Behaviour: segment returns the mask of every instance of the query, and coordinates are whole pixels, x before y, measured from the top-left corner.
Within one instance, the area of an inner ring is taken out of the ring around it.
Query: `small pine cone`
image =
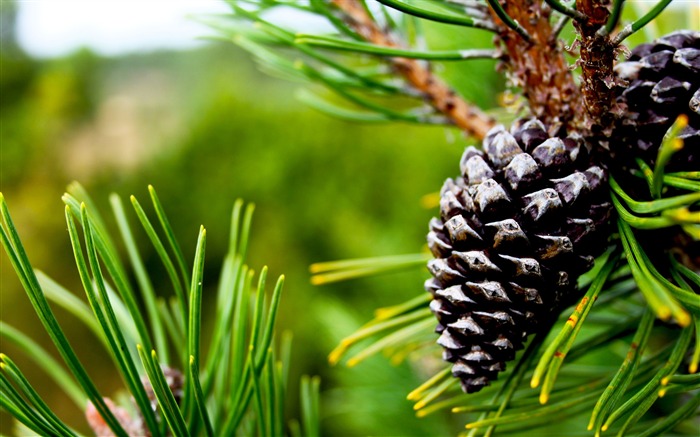
[[[105,403],[129,436],[147,437],[151,435],[149,431],[145,426],[145,421],[140,412],[134,419],[125,408],[117,406],[110,398],[104,398]],[[114,434],[97,410],[93,403],[88,401],[85,414],[89,424],[97,437],[112,437]],[[162,366],[163,373],[168,386],[173,394],[178,405],[180,405],[183,397],[184,377],[180,371],[166,366]],[[143,376],[141,380],[145,391],[154,412],[157,411],[158,403],[152,385],[147,377]]]
[[[628,60],[618,64],[615,68],[617,79],[615,88],[617,108],[616,124],[610,142],[610,148],[622,169],[636,168],[633,158],[640,157],[653,166],[663,136],[679,115],[684,114],[688,117],[688,126],[679,134],[685,144],[684,149],[676,153],[667,167],[670,171],[697,170],[700,166],[700,81],[700,31],[680,30],[649,43],[642,44],[633,49]]]
[[[431,219],[427,243],[435,257],[427,266],[434,277],[426,281],[426,289],[434,296],[430,306],[439,321],[436,331],[440,336],[437,342],[444,348],[443,358],[453,364],[452,373],[461,380],[463,390],[468,393],[475,392],[489,384],[522,347],[526,337],[551,320],[564,308],[580,297],[576,284],[578,277],[592,267],[594,258],[607,247],[608,224],[611,213],[605,170],[592,163],[589,153],[578,136],[550,137],[540,121],[530,120],[516,123],[510,133],[501,125],[491,129],[483,143],[483,152],[471,146],[466,149],[460,163],[462,177],[446,180],[441,192],[440,217]]]
[[[180,405],[183,397],[184,375],[179,370],[163,365],[161,368],[167,384],[174,396],[176,403]],[[147,376],[143,376],[141,380],[147,396],[150,401],[152,409],[156,411],[158,403],[153,387]]]
[[[132,418],[128,411],[124,408],[116,405],[110,398],[103,398],[106,405],[129,436],[140,436],[149,435],[145,429],[141,418]],[[85,415],[89,425],[97,437],[114,437],[115,435],[111,429],[92,402],[88,401],[86,406]]]
[[[680,30],[634,48],[628,60],[617,65],[615,71],[618,79],[615,90],[618,116],[609,142],[614,161],[611,170],[626,191],[635,198],[642,200],[650,198],[647,184],[641,179],[629,176],[629,170],[637,168],[634,158],[639,157],[653,167],[664,135],[679,116],[684,115],[688,117],[688,124],[679,135],[684,141],[684,148],[675,153],[666,167],[666,171],[700,171],[700,31]],[[694,269],[700,267],[700,242],[692,241],[677,227],[644,232],[638,231],[638,237],[643,245],[654,249],[646,251],[657,266],[667,263],[666,254],[669,250],[676,252],[683,263]]]

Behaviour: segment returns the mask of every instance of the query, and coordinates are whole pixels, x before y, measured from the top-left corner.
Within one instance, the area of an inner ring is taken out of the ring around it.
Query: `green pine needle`
[[[207,437],[214,437],[214,430],[206,406],[206,399],[203,392],[199,378],[200,373],[194,356],[190,356],[188,371],[188,377],[192,382],[197,410],[199,413],[201,418],[204,423]]]
[[[407,399],[410,400],[420,400],[425,392],[433,387],[437,384],[440,383],[450,376],[450,368],[445,368],[445,369],[437,373],[418,387],[408,394]]]
[[[426,19],[437,22],[484,29],[486,30],[497,31],[492,22],[474,18],[464,14],[460,15],[440,12],[434,9],[428,9],[400,0],[376,0],[380,3],[398,11],[417,17]],[[439,6],[438,2],[434,3]],[[433,6],[429,2],[428,5]]]
[[[531,380],[531,387],[536,388],[544,377],[544,383],[540,397],[540,402],[545,405],[552,390],[554,382],[565,357],[571,348],[601,290],[602,291],[607,280],[620,259],[620,253],[616,252],[609,255],[603,267],[594,280],[587,292],[568,319],[561,331],[549,345],[541,357]]]
[[[174,232],[170,224],[164,209],[153,186],[149,185],[148,188],[152,203],[157,215],[160,224],[176,261],[182,280],[183,284],[190,284],[190,280],[182,250],[174,235]]]
[[[8,340],[19,348],[28,355],[35,358],[36,363],[68,396],[78,408],[83,408],[86,403],[86,397],[80,387],[76,382],[52,356],[38,344],[20,331],[12,327],[4,322],[0,322],[0,335],[4,340]]]
[[[403,359],[405,351],[410,351],[412,346],[417,344],[422,345],[422,340],[425,334],[430,332],[435,323],[433,317],[424,317],[423,319],[395,331],[376,341],[359,351],[348,359],[347,364],[349,367],[353,367],[373,355],[380,352],[384,351],[387,355],[392,356],[394,362],[399,362]]]
[[[497,51],[486,49],[454,50],[438,51],[433,50],[427,51],[409,50],[384,46],[361,42],[347,40],[339,38],[309,34],[296,34],[295,44],[304,44],[309,46],[358,53],[362,53],[386,57],[397,57],[426,60],[439,61],[460,61],[474,59],[497,59],[499,55]]]
[[[608,35],[614,30],[618,23],[623,9],[624,0],[614,0],[612,10],[605,25],[599,33],[603,35]]]
[[[76,296],[56,282],[40,270],[34,270],[37,278],[46,298],[58,305],[67,311],[82,322],[107,348],[107,343],[99,324],[95,319],[93,314],[89,306]]]
[[[612,423],[624,416],[625,414],[630,413],[629,417],[620,430],[617,436],[622,436],[629,427],[635,424],[638,419],[649,409],[659,396],[658,389],[663,380],[673,374],[680,364],[681,360],[685,354],[692,338],[693,328],[686,328],[682,330],[675,347],[668,360],[665,364],[644,387],[643,389],[636,393],[630,398],[620,407],[612,412],[601,428],[602,431],[606,431]]]
[[[358,278],[419,267],[423,268],[432,255],[425,253],[399,255],[325,262],[312,264],[310,267],[310,271],[313,275],[311,279],[312,284],[318,285]]]
[[[522,38],[527,42],[531,43],[533,42],[532,38],[529,34],[520,24],[507,14],[500,2],[497,0],[487,0],[487,2],[496,14],[498,18],[502,20],[504,24],[514,31]]]
[[[40,435],[56,435],[63,436],[68,435],[60,430],[55,428],[52,423],[37,410],[34,405],[24,399],[21,394],[12,384],[8,376],[8,370],[3,362],[0,366],[0,391],[3,395],[1,399],[0,405],[26,426]]]
[[[660,198],[663,182],[664,168],[674,154],[683,148],[683,141],[678,136],[683,129],[688,125],[688,117],[682,113],[665,134],[659,147],[654,169],[652,183],[652,196],[656,198]]]
[[[11,217],[4,197],[0,193],[0,213],[2,214],[3,226],[0,226],[0,234],[2,244],[32,304],[44,327],[59,351],[62,357],[79,383],[106,423],[118,437],[127,437],[126,433],[105,403],[94,384],[87,375],[85,370],[67,340],[48,304],[34,273]]]
[[[546,3],[552,7],[553,9],[570,18],[583,22],[589,19],[586,15],[575,9],[564,4],[557,0],[546,0]]]
[[[658,16],[670,4],[672,0],[661,0],[646,14],[637,20],[623,28],[613,39],[613,43],[617,45],[621,44],[625,39],[634,33],[643,28]]]
[[[660,421],[653,426],[648,428],[639,434],[639,437],[650,437],[663,435],[672,430],[683,421],[697,414],[697,410],[700,406],[700,392],[698,392],[690,399],[664,419]]]
[[[333,117],[348,121],[367,123],[387,123],[395,120],[395,118],[381,113],[350,109],[339,105],[306,89],[301,89],[296,93],[296,97],[302,102],[314,109],[318,111]]]
[[[681,220],[676,220],[672,217],[666,216],[642,217],[630,213],[620,202],[615,195],[612,195],[611,199],[616,210],[621,219],[625,221],[630,226],[636,229],[640,229],[647,230],[665,228],[677,225],[684,222]]]
[[[188,364],[188,368],[192,366],[193,362],[195,366],[198,366],[200,359],[201,314],[202,287],[203,281],[204,260],[206,244],[206,229],[202,226],[199,233],[193,265],[189,296],[189,308],[187,346]],[[194,401],[193,396],[195,396],[195,382],[194,378],[186,379],[184,403],[185,407],[190,407]]]
[[[320,379],[317,377],[311,377],[304,375],[301,380],[301,391],[300,391],[304,436],[309,437],[319,437],[321,434],[318,426],[319,420],[318,415],[319,407],[319,397]]]
[[[128,254],[131,266],[135,274],[148,314],[148,318],[153,332],[154,342],[156,350],[160,352],[166,363],[168,363],[169,353],[168,345],[162,321],[158,313],[155,290],[147,272],[137,248],[136,241],[130,227],[121,199],[118,195],[114,194],[110,196],[110,202],[120,233]]]
[[[184,304],[181,297],[150,299],[149,324],[135,315],[128,299],[136,298],[107,231],[87,204],[68,194],[64,196],[66,221],[78,271],[89,305],[85,304],[42,273],[35,274],[25,254],[4,200],[0,195],[0,211],[3,221],[0,231],[1,241],[36,311],[67,365],[73,378],[45,351],[25,335],[0,322],[0,334],[34,359],[81,409],[88,399],[95,408],[96,420],[103,421],[114,435],[125,437],[138,426],[155,437],[164,437],[166,426],[172,436],[205,435],[209,437],[234,433],[279,434],[284,430],[284,407],[291,343],[288,335],[284,335],[280,361],[275,353],[274,328],[284,282],[283,276],[277,281],[268,304],[265,289],[267,268],[263,268],[256,289],[252,285],[255,273],[244,265],[244,257],[248,249],[253,207],[238,200],[234,205],[230,251],[223,264],[221,283],[218,289],[216,321],[209,351],[218,355],[204,357],[206,372],[200,373],[202,301],[206,231],[201,227],[191,274],[176,274],[180,250],[163,209],[151,187],[149,187],[163,232],[174,239],[168,244],[175,255],[170,257],[135,198],[131,200],[151,242],[170,271],[172,283],[189,280],[188,300]],[[47,297],[65,307],[104,342],[128,391],[124,402],[133,403],[144,422],[126,423],[125,410],[112,411],[113,402],[98,392],[64,335],[48,305]],[[7,356],[0,355],[0,406],[30,430],[42,435],[73,436],[72,428],[64,423],[39,396],[22,373]],[[165,376],[165,360],[159,360],[157,351],[137,342],[150,342],[150,333],[157,333],[157,345],[167,353],[167,340],[171,340],[179,359],[185,360],[184,397],[177,399]],[[118,198],[112,195],[112,206],[133,267],[143,267],[136,242]],[[310,434],[319,435],[319,382],[315,377],[306,391],[310,402],[305,411],[304,427]],[[154,288],[147,270],[137,280],[142,294],[152,293]],[[148,384],[158,406],[155,412],[146,393]],[[131,357],[137,354],[141,357],[139,367]],[[142,382],[141,371],[146,373],[147,382]],[[110,280],[117,284],[117,292],[113,291]],[[80,198],[88,198],[85,192],[79,192]]]
[[[642,249],[637,242],[630,227],[622,220],[618,220],[618,227],[620,231],[621,238],[627,258],[636,282],[650,306],[660,319],[667,320],[673,316],[677,322],[683,326],[687,326],[690,322],[690,317],[674,297],[668,288],[663,284],[653,275],[645,261]]]
[[[162,370],[155,351],[151,351],[150,354],[140,345],[136,345],[150,383],[163,416],[171,432],[177,437],[184,437],[188,435],[187,427],[185,420],[172,392],[169,387]]]
[[[626,194],[612,176],[610,178],[610,185],[614,193],[622,199],[627,207],[633,212],[640,214],[647,214],[658,213],[671,208],[687,207],[695,203],[700,202],[700,192],[691,193],[667,198],[662,198],[652,201],[636,201]]]
[[[646,311],[640,323],[637,331],[631,343],[625,359],[613,378],[603,393],[599,398],[595,406],[588,426],[588,430],[594,430],[598,435],[605,419],[611,409],[615,408],[622,398],[632,380],[633,376],[645,350],[652,331],[654,316],[651,311]]]
[[[65,425],[42,399],[26,378],[12,360],[4,354],[0,354],[0,370],[13,381],[15,385],[20,391],[28,402],[28,407],[27,411],[31,411],[31,415],[37,418],[38,421],[45,423],[48,428],[52,429],[55,434],[61,436],[76,436],[75,432]]]
[[[130,392],[143,412],[148,428],[153,434],[157,429],[156,419],[150,407],[148,399],[141,382],[122,330],[116,318],[113,307],[108,296],[104,278],[102,274],[94,241],[94,236],[86,206],[83,202],[80,211],[80,220],[83,230],[83,237],[88,260],[85,259],[73,215],[66,215],[69,233],[79,274],[91,307],[106,336],[118,369]]]
[[[167,272],[175,291],[182,316],[181,321],[187,320],[187,299],[185,289],[182,281],[182,277],[178,275],[175,264],[172,259],[168,254],[160,238],[137,199],[132,195],[130,199],[135,212],[144,229],[161,260]],[[184,329],[187,326],[181,325]],[[183,329],[184,332],[187,330]]]

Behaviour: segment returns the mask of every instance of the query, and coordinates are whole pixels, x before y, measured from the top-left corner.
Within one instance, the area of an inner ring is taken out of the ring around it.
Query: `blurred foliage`
[[[295,332],[292,378],[306,372],[322,375],[323,433],[331,435],[453,435],[461,426],[452,414],[423,419],[415,419],[405,395],[428,374],[431,363],[408,362],[395,367],[378,357],[357,368],[328,368],[326,356],[340,339],[356,329],[373,309],[412,297],[426,276],[420,272],[395,274],[327,287],[310,286],[307,266],[316,261],[415,252],[424,242],[425,229],[414,224],[427,223],[432,213],[420,207],[421,196],[438,188],[446,174],[452,174],[465,143],[457,131],[401,125],[363,126],[332,120],[294,101],[295,86],[260,75],[248,57],[227,44],[215,44],[187,52],[158,52],[107,59],[83,49],[61,59],[33,60],[15,46],[3,46],[0,112],[2,131],[1,189],[13,205],[13,213],[33,264],[78,293],[80,285],[67,244],[60,195],[70,181],[79,180],[105,210],[108,192],[143,195],[147,183],[159,187],[159,195],[186,247],[194,247],[201,219],[209,232],[207,264],[216,266],[225,253],[231,201],[240,196],[258,204],[250,265],[259,267],[264,260],[273,275],[286,273],[287,285],[278,326]],[[5,257],[1,257],[2,318],[53,350],[45,334],[35,330],[38,323]],[[84,346],[77,354],[94,363],[89,370],[106,394],[117,386],[109,360],[94,353],[86,333],[65,323],[68,336]],[[28,377],[62,417],[83,415],[63,400],[63,396],[15,352],[17,365],[28,370]],[[500,80],[495,74],[476,84],[470,77],[460,77],[460,88],[487,104],[494,104]],[[168,289],[167,275],[142,234],[144,263],[152,271],[157,293]],[[218,272],[205,270],[204,308],[210,311]],[[9,432],[9,421],[3,420],[0,432]],[[58,309],[58,320],[70,320]]]

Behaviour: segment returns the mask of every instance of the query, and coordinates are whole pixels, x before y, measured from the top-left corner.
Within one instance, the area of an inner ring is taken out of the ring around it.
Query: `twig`
[[[478,139],[483,139],[488,131],[495,125],[494,120],[488,116],[475,106],[468,103],[446,84],[434,75],[424,64],[417,60],[397,57],[388,59],[394,69],[404,77],[413,87],[421,92],[431,106],[449,118],[457,126]],[[371,18],[358,0],[332,0],[333,4],[344,13],[344,18],[353,29],[365,40],[381,46],[400,48],[401,46]]]
[[[648,13],[634,22],[626,26],[615,36],[613,43],[615,46],[620,45],[622,41],[635,32],[643,27],[658,16],[671,2],[671,0],[661,0]]]
[[[582,72],[582,90],[588,119],[586,125],[595,130],[607,128],[612,121],[611,109],[613,100],[613,65],[615,57],[615,46],[607,35],[597,33],[599,29],[607,24],[610,13],[605,1],[587,0],[576,0],[576,9],[589,17],[587,21],[575,21],[574,24],[581,38],[580,57]]]
[[[602,36],[610,34],[618,24],[623,8],[624,0],[614,0],[613,7],[610,15],[608,19],[606,24],[598,30],[597,34]]]
[[[523,39],[519,34],[500,20],[500,10],[492,9],[494,20],[502,26],[499,36],[508,53],[508,60],[503,65],[509,69],[509,77],[513,85],[522,89],[533,114],[548,125],[573,124],[576,114],[582,112],[580,91],[574,80],[563,52],[558,43],[557,34],[562,27],[552,28],[550,21],[551,9],[538,2],[527,0],[510,0],[506,2],[488,2],[494,4],[498,4],[511,20],[520,24],[530,37],[530,41]]]

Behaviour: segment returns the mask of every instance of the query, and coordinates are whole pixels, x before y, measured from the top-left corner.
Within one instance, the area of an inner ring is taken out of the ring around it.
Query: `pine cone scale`
[[[669,171],[691,170],[697,167],[700,157],[695,150],[700,144],[700,51],[700,31],[679,31],[634,48],[628,60],[617,65],[614,69],[618,79],[615,91],[618,116],[610,140],[610,148],[616,161],[614,165],[625,173],[637,167],[630,157],[638,156],[650,165],[654,164],[663,136],[681,114],[688,116],[688,126],[679,134],[686,146],[677,153],[668,165]],[[636,191],[631,186],[632,194],[639,196],[643,194],[643,189]]]

